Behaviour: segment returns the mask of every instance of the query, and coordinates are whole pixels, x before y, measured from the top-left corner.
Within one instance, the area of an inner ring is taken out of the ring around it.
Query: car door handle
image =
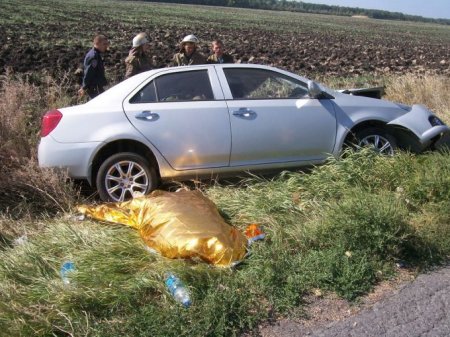
[[[149,121],[155,121],[159,119],[159,115],[157,113],[153,113],[150,111],[143,111],[135,115],[135,118],[142,120]]]
[[[247,118],[252,119],[256,117],[256,112],[253,111],[247,108],[240,108],[239,110],[235,111],[233,111],[233,115],[239,117]]]

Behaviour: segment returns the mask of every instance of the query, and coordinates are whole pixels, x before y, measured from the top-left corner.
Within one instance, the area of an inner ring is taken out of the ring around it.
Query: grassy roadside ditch
[[[243,230],[249,222],[260,222],[265,228],[267,239],[254,245],[248,258],[236,269],[219,269],[200,263],[170,260],[147,252],[137,234],[127,228],[88,221],[78,222],[64,216],[45,220],[41,231],[33,233],[25,244],[5,247],[0,251],[0,312],[0,328],[10,335],[33,335],[148,336],[228,336],[253,327],[260,321],[289,311],[302,303],[302,296],[317,288],[335,292],[345,298],[353,300],[370,290],[377,282],[395,274],[395,262],[403,261],[413,268],[422,268],[444,261],[450,254],[450,157],[446,154],[429,154],[418,157],[402,154],[392,158],[379,158],[367,150],[320,167],[309,173],[284,173],[271,180],[256,178],[246,180],[235,186],[211,186],[203,190],[217,205],[232,224]],[[187,310],[176,304],[164,288],[163,273],[171,270],[183,279],[192,293],[193,305]],[[75,261],[74,285],[68,287],[63,285],[58,273],[61,262],[67,259]]]
[[[450,257],[450,157],[448,152],[426,154],[418,156],[402,153],[390,158],[376,156],[370,150],[350,154],[339,160],[333,159],[308,173],[284,172],[271,179],[254,177],[234,184],[210,185],[201,188],[217,205],[228,222],[242,230],[250,223],[257,222],[264,226],[267,238],[252,247],[250,256],[235,269],[219,269],[200,263],[167,259],[146,251],[137,232],[128,228],[90,221],[76,221],[72,206],[82,201],[73,188],[51,173],[41,174],[35,163],[37,122],[32,118],[45,111],[42,104],[50,107],[69,98],[51,84],[36,91],[25,82],[3,82],[2,93],[15,97],[12,87],[17,86],[17,91],[30,90],[14,106],[17,114],[11,117],[11,106],[1,105],[0,149],[2,154],[9,153],[2,160],[2,169],[10,173],[1,177],[2,190],[10,196],[1,200],[0,224],[0,330],[10,336],[230,336],[255,327],[260,321],[282,315],[294,315],[292,310],[302,305],[302,297],[317,288],[334,292],[346,299],[355,300],[381,280],[395,275],[395,263],[401,261],[418,270],[443,262]],[[177,304],[166,291],[162,275],[167,271],[174,271],[191,290],[193,305],[187,310]],[[60,264],[69,259],[75,262],[74,283],[65,287],[59,275]],[[29,239],[23,244],[16,244],[13,240],[26,233]],[[436,98],[449,94],[435,86]],[[440,116],[448,121],[448,110],[438,110]],[[29,192],[24,186],[38,187]],[[13,188],[8,185],[11,179],[15,179]]]

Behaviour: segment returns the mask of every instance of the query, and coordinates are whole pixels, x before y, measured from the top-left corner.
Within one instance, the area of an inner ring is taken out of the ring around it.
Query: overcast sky
[[[450,0],[425,0],[427,1],[419,0],[303,0],[303,2],[310,3],[317,3],[331,5],[355,7],[370,9],[378,9],[407,14],[418,15],[433,18],[441,18],[450,19]]]

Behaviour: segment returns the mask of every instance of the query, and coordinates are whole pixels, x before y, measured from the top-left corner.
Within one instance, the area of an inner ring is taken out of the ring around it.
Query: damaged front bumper
[[[418,143],[420,150],[424,150],[432,146],[444,136],[450,134],[450,128],[446,125],[429,110],[422,105],[413,105],[410,111],[388,123],[391,126],[404,128],[413,133]]]

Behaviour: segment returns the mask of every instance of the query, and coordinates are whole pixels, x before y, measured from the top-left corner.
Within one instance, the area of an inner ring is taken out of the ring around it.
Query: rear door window
[[[214,97],[207,70],[201,70],[199,71],[190,71],[173,73],[161,76],[156,79],[156,89],[158,100],[159,102],[180,101],[197,101],[214,100]]]
[[[137,93],[130,99],[130,103],[135,103],[133,104],[140,103],[152,103],[157,102],[157,100],[154,81],[152,81],[149,83],[142,89]]]
[[[214,97],[207,70],[201,70],[199,71],[195,71],[179,72],[163,75],[153,80],[143,88],[130,99],[130,103],[143,103],[166,102],[193,101],[201,101],[214,100]]]

